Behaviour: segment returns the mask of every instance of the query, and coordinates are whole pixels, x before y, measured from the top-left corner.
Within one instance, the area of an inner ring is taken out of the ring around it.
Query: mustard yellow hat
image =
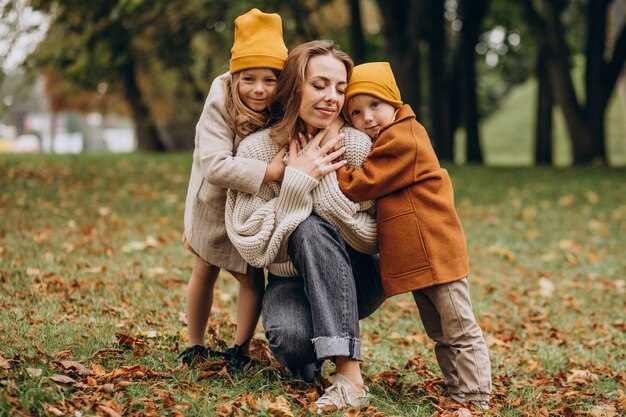
[[[233,46],[231,50],[230,73],[234,74],[245,69],[256,68],[269,68],[279,70],[283,69],[288,52],[283,40],[282,23],[281,17],[276,13],[268,14],[255,8],[235,19],[235,29]]]
[[[354,96],[360,94],[367,94],[378,98],[390,104],[395,108],[399,108],[403,105],[400,92],[395,80],[390,64],[387,62],[372,62],[355,66],[353,70],[347,86],[345,99],[346,103]]]

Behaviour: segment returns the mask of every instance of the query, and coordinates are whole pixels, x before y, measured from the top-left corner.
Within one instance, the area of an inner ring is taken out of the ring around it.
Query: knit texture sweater
[[[350,201],[340,190],[335,171],[318,180],[287,165],[282,183],[277,182],[263,183],[257,195],[235,190],[228,190],[226,205],[225,220],[228,236],[243,258],[250,264],[258,268],[267,267],[268,271],[276,276],[291,277],[298,275],[287,253],[288,238],[298,225],[314,212],[337,228],[348,245],[361,252],[371,254],[377,253],[377,240],[376,225],[372,201],[357,203]],[[257,159],[269,163],[282,148],[270,139],[270,129],[266,129],[250,135],[240,143],[237,153],[237,157]],[[366,135],[348,126],[340,131],[344,134],[345,157],[349,167],[361,167],[371,148],[371,141]]]

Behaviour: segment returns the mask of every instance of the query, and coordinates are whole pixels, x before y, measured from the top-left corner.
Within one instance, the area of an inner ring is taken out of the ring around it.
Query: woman
[[[282,183],[264,183],[256,196],[229,189],[226,208],[226,224],[229,237],[246,261],[256,267],[267,267],[269,273],[267,290],[263,300],[263,321],[270,347],[275,357],[296,376],[312,381],[315,366],[328,358],[336,362],[336,378],[334,383],[316,403],[320,409],[327,405],[342,407],[368,405],[370,396],[364,384],[359,365],[360,347],[358,319],[371,314],[384,300],[376,258],[370,254],[377,252],[376,229],[371,202],[359,205],[348,200],[339,190],[335,170],[344,165],[360,166],[372,145],[367,135],[350,128],[342,128],[343,147],[333,152],[339,136],[322,143],[328,127],[339,117],[344,101],[345,88],[353,65],[349,57],[329,41],[312,41],[296,47],[289,55],[279,79],[275,100],[281,120],[271,128],[252,134],[242,141],[237,156],[269,161],[289,142],[289,156]],[[303,132],[300,141],[309,143],[302,150],[294,138]],[[346,161],[332,162],[345,152]]]

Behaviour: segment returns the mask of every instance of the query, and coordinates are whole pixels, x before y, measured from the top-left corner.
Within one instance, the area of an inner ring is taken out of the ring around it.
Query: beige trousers
[[[444,377],[444,382],[448,391],[463,397],[468,400],[488,401],[492,389],[490,361],[487,347],[480,328],[476,321],[472,309],[467,278],[461,280],[418,290],[412,292],[424,326],[428,336],[436,342],[435,349],[436,357]]]

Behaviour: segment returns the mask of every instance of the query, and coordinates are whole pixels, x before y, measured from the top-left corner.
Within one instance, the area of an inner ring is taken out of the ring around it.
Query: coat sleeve
[[[227,193],[225,220],[227,232],[230,240],[246,261],[257,268],[265,267],[274,262],[282,246],[286,245],[288,237],[295,228],[310,215],[312,208],[311,190],[318,185],[318,181],[296,169],[287,166],[281,187],[277,182],[263,184],[258,193],[252,194],[231,189]],[[244,156],[252,156],[247,146],[243,146],[239,149]]]
[[[337,171],[340,187],[344,194],[352,200],[357,202],[374,199],[378,199],[413,184],[415,179],[415,163],[418,151],[417,142],[413,135],[418,132],[406,132],[406,134],[400,135],[388,130],[376,140],[370,154],[366,157],[362,168],[350,167],[351,168],[342,167]]]
[[[202,175],[210,184],[223,188],[228,188],[253,194],[257,193],[261,187],[267,166],[265,162],[256,159],[235,156],[235,134],[231,127],[232,123],[231,119],[225,108],[224,100],[223,79],[229,75],[225,74],[216,78],[213,82],[202,113],[196,127],[195,145]]]
[[[375,254],[378,250],[377,233],[373,200],[357,203],[353,202],[340,190],[336,172],[331,172],[322,178],[319,185],[313,191],[313,206],[316,213],[337,228],[348,244],[362,253]],[[348,166],[361,167],[371,148],[371,141],[366,135],[352,128],[342,129],[345,136],[344,143],[346,150],[345,156]]]

